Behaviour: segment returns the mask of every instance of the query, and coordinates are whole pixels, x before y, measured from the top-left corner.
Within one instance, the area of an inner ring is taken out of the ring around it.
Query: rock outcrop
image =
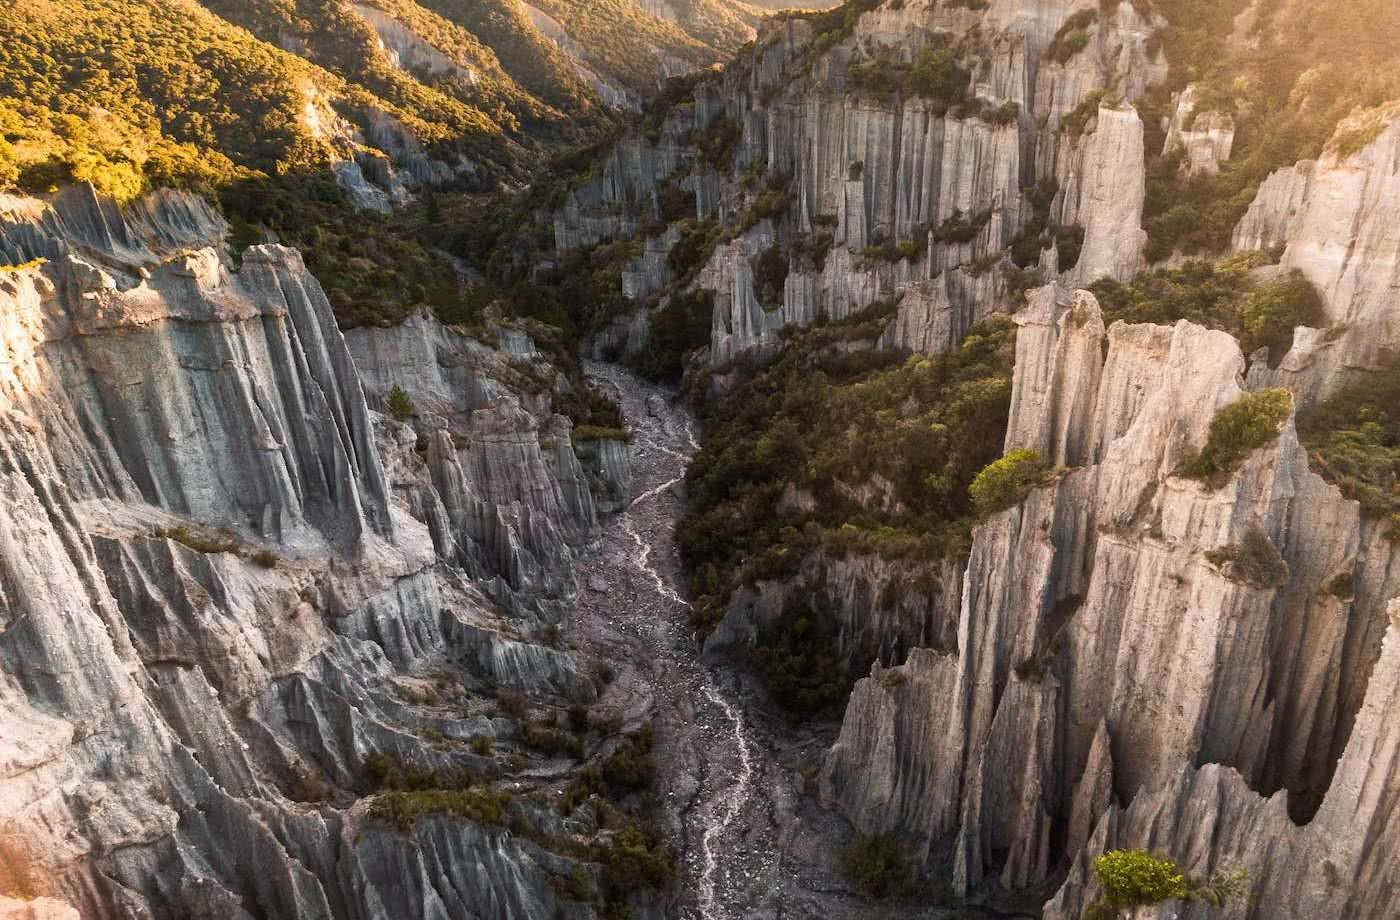
[[[1092,294],[1037,291],[1020,321],[1009,446],[1034,449],[1063,467],[1053,481],[978,527],[966,576],[955,652],[916,653],[899,668],[878,671],[858,685],[822,775],[822,794],[866,833],[898,832],[920,843],[918,852],[929,868],[950,867],[953,885],[963,891],[994,875],[1009,889],[1044,883],[1078,851],[1115,802],[1134,801],[1172,784],[1185,768],[1218,763],[1252,796],[1275,795],[1283,817],[1306,822],[1344,780],[1336,758],[1358,741],[1363,700],[1376,687],[1388,599],[1400,592],[1400,550],[1333,488],[1311,473],[1289,421],[1274,444],[1253,454],[1225,487],[1214,490],[1176,473],[1184,458],[1202,446],[1215,411],[1240,397],[1244,359],[1232,337],[1183,322],[1174,327],[1116,325],[1105,331]],[[1228,562],[1245,543],[1280,560],[1261,572]],[[1313,916],[1283,901],[1269,902],[1272,916]]]
[[[1395,292],[1400,281],[1400,241],[1393,218],[1400,204],[1400,123],[1390,123],[1367,146],[1345,157],[1332,148],[1319,161],[1304,161],[1274,173],[1263,184],[1249,210],[1234,232],[1234,247],[1240,251],[1282,249],[1280,270],[1300,269],[1323,293],[1328,329],[1298,331],[1293,348],[1275,371],[1258,361],[1252,372],[1251,385],[1287,385],[1308,401],[1326,397],[1380,366],[1386,355],[1400,348],[1400,313],[1394,309]]]
[[[375,753],[440,770],[493,769],[464,743],[477,735],[512,737],[514,722],[459,703],[512,687],[539,698],[587,703],[595,689],[573,656],[528,638],[557,617],[557,600],[572,592],[569,549],[595,518],[588,477],[571,448],[567,421],[548,414],[548,399],[511,390],[508,381],[538,360],[526,336],[503,331],[508,353],[494,352],[421,319],[398,331],[358,335],[354,352],[336,327],[324,294],[293,249],[252,246],[236,264],[224,253],[224,222],[198,198],[165,191],[121,211],[80,187],[49,201],[4,197],[0,205],[0,331],[6,356],[0,386],[0,818],[5,848],[0,883],[58,897],[89,917],[398,917],[426,910],[439,917],[574,915],[551,883],[575,864],[492,824],[431,818],[406,836],[366,812],[364,759]],[[414,429],[372,411],[364,393],[393,378],[420,381],[426,458]],[[34,916],[63,915],[51,900],[27,907]],[[411,379],[395,361],[422,361]]]
[[[624,138],[604,164],[601,176],[574,190],[554,217],[555,246],[562,251],[641,233],[658,214],[649,192],[667,179],[696,194],[697,215],[740,226],[718,244],[694,285],[715,292],[710,366],[773,351],[781,328],[844,318],[882,301],[910,301],[886,334],[886,347],[941,351],[954,345],[968,323],[1009,308],[1007,251],[1035,217],[1027,188],[1058,188],[1045,220],[1084,230],[1083,256],[1061,267],[1078,284],[1106,276],[1127,279],[1143,267],[1145,174],[1143,125],[1131,103],[1166,73],[1149,39],[1158,22],[1125,2],[1085,25],[1085,50],[1062,61],[1045,53],[1063,24],[1090,4],[997,2],[984,11],[912,0],[878,6],[858,16],[850,35],[816,36],[809,20],[789,18],[762,29],[757,45],[719,76],[699,82],[691,99],[667,109],[660,124]],[[971,73],[966,103],[956,105],[911,91],[873,92],[854,76],[858,69],[905,67],[927,44],[959,41]],[[790,259],[782,298],[759,305],[748,263],[776,246]],[[642,308],[671,279],[663,259],[649,258],[645,285],[632,284],[628,292]],[[732,161],[709,163],[693,143],[697,136],[735,132]],[[609,344],[623,354],[641,347],[629,339],[646,334],[646,322],[620,322],[609,330]],[[647,254],[663,255],[678,239],[671,233],[648,237]],[[1094,106],[1079,128],[1065,130],[1060,123],[1081,106]],[[1031,267],[1044,282],[1051,272],[1045,263]]]

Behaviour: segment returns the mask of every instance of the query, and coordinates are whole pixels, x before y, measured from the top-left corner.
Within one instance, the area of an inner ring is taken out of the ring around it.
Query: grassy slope
[[[476,36],[494,51],[503,67],[519,84],[545,102],[575,117],[596,105],[591,95],[578,79],[570,59],[533,26],[520,0],[420,0],[420,4]]]
[[[705,67],[720,61],[721,57],[715,50],[684,32],[680,27],[645,13],[631,0],[535,0],[533,5],[558,21],[573,39],[585,48],[591,65],[641,91],[650,92],[659,87],[661,80],[660,64],[663,55],[678,59],[696,68]]]

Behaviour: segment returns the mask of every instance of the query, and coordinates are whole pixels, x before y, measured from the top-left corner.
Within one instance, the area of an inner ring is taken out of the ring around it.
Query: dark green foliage
[[[1106,90],[1095,90],[1086,95],[1082,101],[1074,109],[1062,116],[1059,125],[1060,130],[1076,137],[1083,134],[1086,130],[1090,120],[1096,118],[1099,110],[1107,100],[1111,105],[1115,100]]]
[[[1039,453],[1033,450],[1015,450],[994,461],[978,473],[969,487],[973,503],[979,514],[986,515],[1008,508],[1022,501],[1032,488],[1044,479],[1047,467]]]
[[[1089,29],[1098,21],[1099,12],[1090,8],[1073,14],[1062,24],[1045,52],[1047,57],[1061,64],[1065,64],[1080,52],[1086,48],[1090,40]]]
[[[736,151],[743,134],[742,126],[736,120],[726,117],[721,117],[712,122],[696,141],[702,161],[723,173],[728,173],[731,169]]]
[[[1334,398],[1300,413],[1298,421],[1299,437],[1308,452],[1311,469],[1341,489],[1347,497],[1359,501],[1366,515],[1390,520],[1389,534],[1393,540],[1400,541],[1400,358],[1393,358],[1372,380],[1346,389]]]
[[[1243,330],[1242,342],[1246,355],[1263,346],[1270,350],[1270,365],[1277,365],[1292,346],[1295,326],[1319,327],[1325,323],[1324,303],[1317,289],[1300,270],[1295,269],[1285,278],[1265,285],[1251,292],[1246,298],[1241,311]]]
[[[577,736],[561,730],[548,723],[543,724],[530,724],[523,727],[522,740],[527,746],[550,757],[564,756],[576,760],[582,760],[584,755],[583,743]]]
[[[1260,589],[1282,586],[1289,577],[1289,569],[1277,548],[1265,533],[1257,527],[1251,527],[1245,534],[1240,544],[1220,548],[1206,553],[1207,557],[1213,564],[1223,567],[1231,578]]]
[[[780,308],[784,302],[785,283],[789,273],[790,263],[787,255],[781,245],[773,245],[751,259],[751,266],[755,293],[761,305],[770,310]]]
[[[721,237],[721,231],[717,222],[712,219],[697,219],[684,222],[680,228],[680,237],[667,256],[668,266],[679,285],[686,286],[710,258]]]
[[[857,835],[852,842],[838,851],[837,858],[844,874],[865,895],[875,898],[907,896],[914,891],[913,871],[904,846],[894,836],[875,836]]]
[[[636,825],[630,825],[617,832],[595,852],[595,858],[605,866],[611,890],[626,897],[639,889],[660,889],[669,884],[674,875],[675,859],[671,850],[657,834],[651,833]]]
[[[679,381],[684,370],[685,357],[696,349],[706,346],[710,341],[714,295],[711,291],[697,289],[672,295],[666,305],[653,313],[646,343],[640,354],[629,362],[641,373],[649,379],[673,383]]]
[[[1232,330],[1238,328],[1238,305],[1249,289],[1250,282],[1245,272],[1217,266],[1206,261],[1192,261],[1173,269],[1159,269],[1139,275],[1129,285],[1104,278],[1089,287],[1099,300],[1107,326],[1116,321],[1170,325],[1182,319],[1212,328]]]
[[[968,488],[975,474],[1001,453],[1009,402],[1014,326],[1003,320],[979,326],[952,355],[901,357],[882,352],[847,352],[844,344],[877,338],[885,328],[895,305],[880,303],[864,314],[795,334],[782,356],[709,409],[706,444],[687,472],[689,507],[676,536],[697,597],[697,621],[702,627],[716,620],[733,589],[745,581],[793,570],[806,552],[826,544],[838,550],[935,556],[964,550],[973,514]],[[888,483],[895,512],[871,510],[854,499],[851,492],[877,478]],[[812,511],[781,510],[783,492],[791,486],[813,495]]]
[[[846,700],[853,684],[851,675],[838,649],[836,638],[825,626],[820,611],[813,609],[809,598],[796,598],[785,604],[781,617],[758,635],[754,653],[757,669],[774,701],[793,719],[807,719]]]
[[[926,97],[942,104],[945,109],[966,101],[971,77],[971,73],[960,65],[957,50],[944,46],[932,46],[922,49],[911,64],[905,64],[888,58],[880,57],[850,66],[847,73],[848,84],[856,91],[878,96],[892,96],[896,94],[906,94]]]
[[[696,216],[696,193],[682,189],[676,182],[666,182],[656,190],[656,198],[658,217],[663,224],[667,225]]]
[[[1255,289],[1248,270],[1268,260],[1264,254],[1246,254],[1219,265],[1203,261],[1189,261],[1176,268],[1148,271],[1127,284],[1104,278],[1090,286],[1102,306],[1106,326],[1118,321],[1170,325],[1182,319],[1227,332],[1242,340],[1245,353],[1262,346],[1269,346],[1272,355],[1285,353],[1291,345],[1294,325],[1319,325],[1323,320],[1321,298],[1308,280],[1297,272]]]
[[[652,787],[655,780],[656,766],[652,751],[654,744],[653,731],[649,725],[626,736],[614,751],[605,758],[601,765],[601,777],[615,795],[641,791]]]
[[[385,397],[385,407],[392,417],[401,422],[406,422],[416,414],[415,406],[406,391],[396,383]]]
[[[1271,389],[1253,393],[1246,393],[1236,402],[1219,411],[1211,423],[1208,440],[1200,452],[1186,460],[1179,471],[1180,475],[1198,480],[1215,490],[1224,487],[1252,453],[1276,440],[1283,424],[1292,410],[1292,395],[1285,389]]]
[[[368,818],[390,825],[402,832],[410,832],[421,818],[435,814],[442,814],[484,825],[504,826],[510,797],[507,793],[481,788],[465,789],[435,789],[407,792],[388,792],[375,797],[369,806]]]

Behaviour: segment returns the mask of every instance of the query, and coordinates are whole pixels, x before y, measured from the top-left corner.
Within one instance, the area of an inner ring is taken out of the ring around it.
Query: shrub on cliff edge
[[[1186,459],[1179,471],[1181,475],[1202,482],[1212,489],[1221,489],[1242,466],[1252,452],[1273,442],[1277,437],[1292,408],[1292,395],[1286,390],[1277,388],[1243,395],[1239,400],[1221,410],[1211,422],[1207,443],[1199,453]]]
[[[1010,507],[1021,501],[1035,484],[1042,479],[1046,471],[1046,466],[1038,451],[1021,449],[1013,451],[990,464],[977,474],[970,487],[970,492],[974,505],[979,513],[985,516]]]

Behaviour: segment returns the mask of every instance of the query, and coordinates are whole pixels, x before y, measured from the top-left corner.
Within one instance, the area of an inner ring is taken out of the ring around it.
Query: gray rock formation
[[[1380,365],[1386,353],[1400,347],[1400,313],[1393,309],[1400,250],[1392,216],[1400,206],[1400,181],[1396,178],[1400,156],[1400,124],[1390,124],[1368,146],[1345,158],[1330,150],[1319,161],[1304,161],[1276,172],[1267,179],[1234,234],[1234,247],[1241,252],[1282,247],[1281,270],[1299,269],[1319,288],[1325,301],[1328,330],[1299,330],[1292,350],[1275,372],[1257,362],[1250,385],[1287,385],[1307,401],[1325,397]]]
[[[557,615],[547,600],[573,592],[568,544],[584,535],[595,513],[587,474],[571,450],[567,421],[549,415],[547,400],[509,389],[536,359],[527,338],[505,330],[502,354],[421,319],[397,331],[360,335],[353,357],[320,288],[293,249],[253,246],[236,267],[223,252],[224,222],[197,198],[165,191],[121,211],[79,187],[51,201],[0,198],[0,306],[5,354],[0,392],[0,826],[6,831],[0,883],[60,897],[86,917],[400,917],[425,911],[444,918],[580,915],[560,901],[552,882],[575,864],[494,826],[431,818],[408,836],[381,824],[355,802],[367,754],[380,753],[436,769],[489,768],[464,745],[472,736],[511,733],[514,723],[431,702],[516,688],[541,698],[588,702],[595,690],[572,655],[527,640],[535,626]],[[391,379],[418,380],[428,456],[418,456],[416,432],[371,410],[365,394]],[[17,916],[63,916],[41,900]],[[406,379],[403,361],[422,362]]]
[[[780,328],[845,317],[880,301],[909,301],[885,337],[885,347],[937,351],[951,347],[969,324],[1007,306],[1003,254],[1032,217],[1022,189],[1054,181],[1059,187],[1051,219],[1085,229],[1085,245],[1078,266],[1064,265],[1072,282],[1131,277],[1143,266],[1144,149],[1142,123],[1129,103],[1103,103],[1082,135],[1060,131],[1061,118],[1098,93],[1132,101],[1165,75],[1165,66],[1148,48],[1156,21],[1124,3],[1090,23],[1091,46],[1062,64],[1043,55],[1061,24],[1087,4],[1000,2],[983,11],[911,0],[880,5],[857,18],[852,36],[816,51],[810,22],[790,19],[763,29],[753,51],[695,90],[693,103],[675,106],[652,133],[631,135],[616,147],[598,178],[573,191],[554,219],[556,247],[565,250],[638,233],[653,212],[647,192],[668,177],[697,192],[698,214],[733,222],[758,199],[754,177],[783,178],[785,212],[768,222],[746,222],[737,238],[721,244],[695,283],[717,294],[709,363],[718,367],[742,355],[772,352]],[[849,68],[874,59],[907,61],[938,34],[960,36],[974,50],[973,105],[954,107],[912,94],[873,95],[850,84]],[[831,242],[823,263],[814,267],[794,258],[781,302],[758,305],[746,265],[757,253],[774,246],[788,247],[823,235]],[[627,277],[627,294],[642,303],[668,280],[662,256],[674,243],[674,234],[650,239],[645,262]],[[731,164],[701,164],[692,139],[727,126],[741,133],[731,178]],[[646,324],[623,320],[609,330],[608,346],[625,353],[637,350]],[[973,227],[970,238],[954,230],[960,223]]]
[[[1175,474],[1183,458],[1203,443],[1214,411],[1239,397],[1244,360],[1232,338],[1182,322],[1174,328],[1117,324],[1106,332],[1091,294],[1062,295],[1050,288],[1036,293],[1020,323],[1009,447],[1030,447],[1070,469],[978,528],[966,575],[955,654],[918,652],[899,668],[877,672],[859,684],[822,775],[822,795],[867,833],[899,832],[918,842],[927,866],[951,866],[954,885],[964,890],[994,875],[1009,889],[1040,884],[1074,853],[1111,804],[1164,788],[1188,766],[1212,763],[1233,769],[1242,788],[1289,801],[1294,819],[1307,820],[1342,779],[1335,758],[1355,740],[1368,685],[1374,688],[1387,600],[1400,592],[1395,572],[1400,550],[1333,488],[1311,473],[1289,422],[1274,445],[1256,452],[1223,490],[1212,490]],[[1238,572],[1212,551],[1258,537],[1275,547],[1283,564],[1267,583]],[[1270,916],[1313,916],[1277,901]],[[1358,587],[1334,591],[1340,574]]]

